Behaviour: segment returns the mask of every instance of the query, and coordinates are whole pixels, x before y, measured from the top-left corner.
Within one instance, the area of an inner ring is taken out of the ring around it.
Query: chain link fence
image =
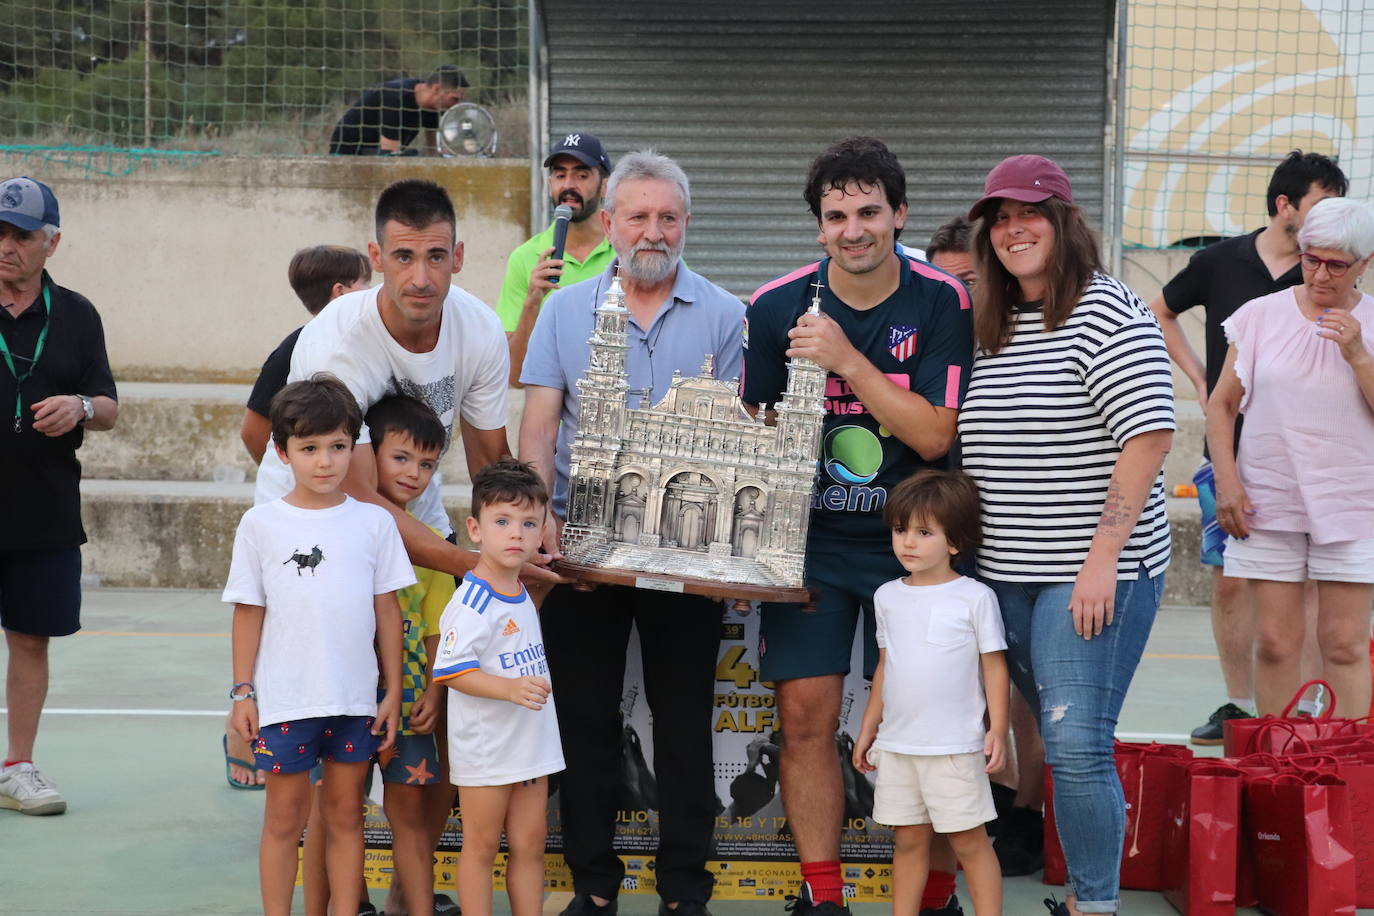
[[[1126,248],[1194,245],[1256,229],[1266,223],[1265,191],[1274,166],[1294,148],[1335,157],[1351,181],[1351,196],[1370,199],[1374,167],[1374,3],[1364,0],[1128,0],[1126,82],[1121,98],[1125,131],[1121,237]]]
[[[324,154],[333,124],[364,89],[402,76],[426,76],[442,63],[457,64],[472,85],[466,99],[488,108],[496,119],[501,141],[497,156],[528,155],[528,29],[526,0],[454,0],[440,4],[409,0],[0,0],[0,133],[9,148],[87,151],[92,147],[187,153],[210,151],[229,154]]]

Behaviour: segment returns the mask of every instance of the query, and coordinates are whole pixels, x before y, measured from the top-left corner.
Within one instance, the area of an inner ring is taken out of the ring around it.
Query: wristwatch
[[[232,686],[229,691],[229,696],[231,700],[238,702],[250,699],[256,699],[256,694],[254,685],[250,682],[240,682]],[[244,693],[240,695],[235,692],[244,686],[249,689]]]
[[[92,420],[95,416],[95,408],[92,399],[86,395],[78,394],[76,396],[81,402],[84,415],[82,423]]]

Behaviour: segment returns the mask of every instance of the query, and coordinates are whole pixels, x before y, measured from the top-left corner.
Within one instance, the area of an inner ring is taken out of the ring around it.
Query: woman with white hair
[[[1374,252],[1374,210],[1355,200],[1331,197],[1314,205],[1299,232],[1303,285],[1249,301],[1223,324],[1230,346],[1221,377],[1207,405],[1207,437],[1216,479],[1218,523],[1227,534],[1224,575],[1252,580],[1258,638],[1254,666],[1258,712],[1278,714],[1300,683],[1299,662],[1304,633],[1303,584],[1308,577],[1318,582],[1318,640],[1326,679],[1332,685],[1340,711],[1350,716],[1365,716],[1372,700],[1369,648],[1371,597],[1374,593],[1374,343],[1361,332],[1368,326],[1374,335],[1374,298],[1355,289]],[[1238,410],[1246,416],[1237,457],[1231,435]]]

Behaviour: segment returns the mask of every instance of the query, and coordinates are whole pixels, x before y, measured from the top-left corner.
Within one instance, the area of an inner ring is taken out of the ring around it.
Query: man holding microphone
[[[548,186],[555,217],[549,228],[527,240],[512,252],[496,310],[507,333],[510,350],[510,386],[521,387],[518,381],[532,330],[544,297],[560,285],[569,285],[602,273],[615,257],[598,215],[612,165],[599,139],[588,133],[569,133],[556,143],[543,163],[548,172]]]

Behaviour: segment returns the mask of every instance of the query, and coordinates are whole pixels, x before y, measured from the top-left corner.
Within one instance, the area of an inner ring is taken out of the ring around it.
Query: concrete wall
[[[528,236],[529,170],[525,161],[493,160],[184,157],[176,160],[142,158],[124,153],[115,165],[76,155],[69,160],[0,154],[3,175],[28,174],[51,185],[60,201],[63,225],[61,244],[48,265],[58,283],[86,294],[102,312],[111,362],[118,380],[251,382],[267,353],[307,317],[286,281],[286,265],[296,249],[323,242],[364,247],[371,238],[375,197],[389,182],[406,177],[428,177],[449,189],[459,216],[459,238],[466,243],[466,263],[456,282],[489,303],[497,299],[508,253]]]

